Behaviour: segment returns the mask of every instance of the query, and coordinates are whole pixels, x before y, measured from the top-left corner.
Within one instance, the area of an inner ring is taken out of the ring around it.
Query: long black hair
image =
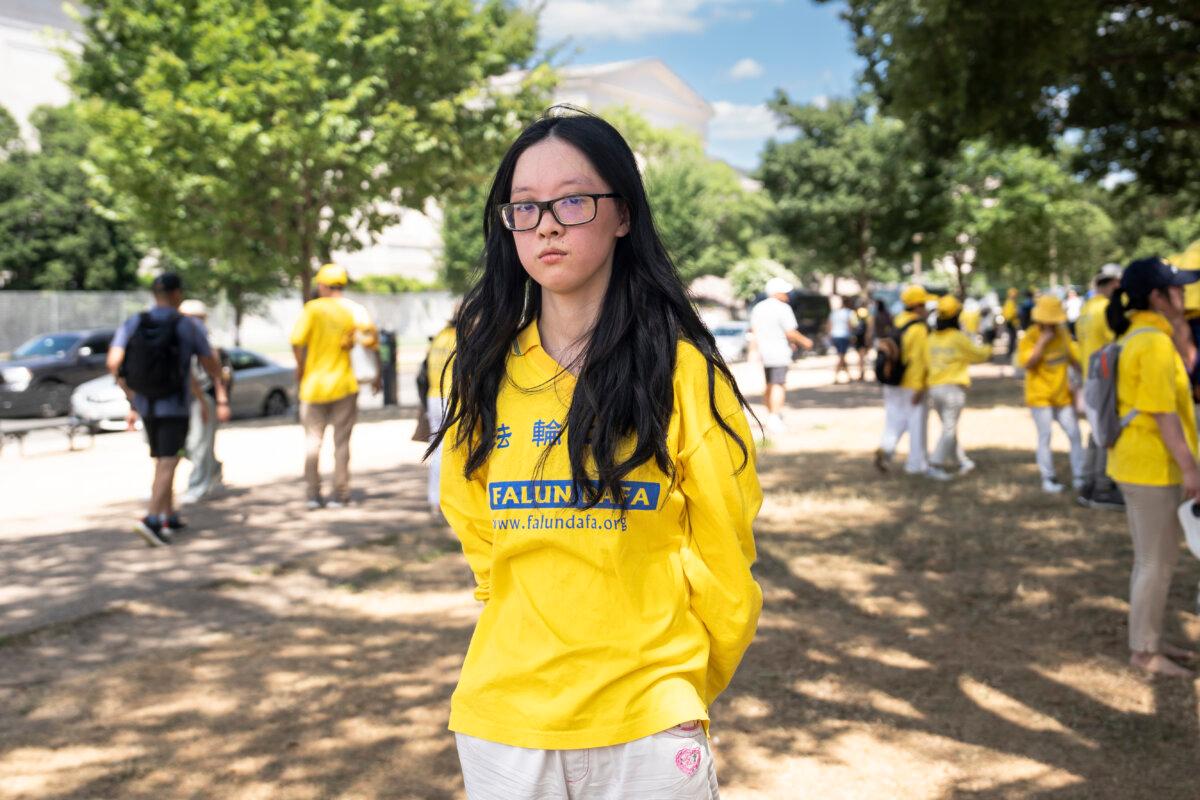
[[[1154,288],[1134,293],[1119,285],[1114,292],[1106,309],[1106,320],[1109,326],[1118,337],[1124,334],[1132,324],[1127,315],[1129,311],[1150,309],[1150,298]]]
[[[617,239],[610,280],[594,327],[578,362],[578,373],[562,436],[566,436],[572,479],[584,507],[593,507],[605,496],[625,498],[619,483],[636,468],[650,461],[674,481],[675,471],[667,447],[667,431],[673,408],[673,380],[677,342],[691,343],[706,360],[709,403],[714,420],[742,451],[744,468],[750,456],[745,442],[724,420],[714,400],[717,375],[727,382],[741,406],[748,407],[706,326],[702,323],[657,232],[634,154],[619,132],[602,118],[572,108],[554,107],[526,128],[510,146],[493,179],[483,217],[485,241],[480,280],[465,294],[457,325],[457,340],[445,423],[435,436],[427,453],[432,453],[443,440],[450,425],[458,424],[454,447],[467,447],[463,477],[469,477],[486,462],[495,444],[497,396],[506,377],[506,361],[519,331],[539,318],[541,289],[530,277],[519,260],[512,233],[498,223],[497,205],[509,201],[516,162],[529,147],[551,138],[577,147],[628,210],[629,234]]]

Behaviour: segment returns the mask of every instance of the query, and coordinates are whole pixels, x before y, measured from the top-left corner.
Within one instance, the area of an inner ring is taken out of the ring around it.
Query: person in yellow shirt
[[[1057,481],[1051,446],[1052,427],[1056,421],[1068,438],[1070,446],[1070,459],[1074,488],[1081,489],[1083,485],[1084,454],[1077,417],[1074,410],[1068,374],[1069,366],[1079,367],[1079,348],[1067,332],[1065,311],[1058,297],[1047,294],[1038,298],[1031,313],[1032,323],[1020,341],[1017,353],[1018,364],[1025,369],[1025,399],[1034,419],[1038,436],[1036,461],[1041,475],[1043,492],[1058,493],[1065,487]]]
[[[322,507],[341,508],[351,501],[349,465],[351,435],[357,416],[358,383],[351,362],[351,349],[360,343],[373,354],[376,366],[373,389],[377,394],[381,387],[377,332],[365,308],[343,296],[348,280],[346,270],[329,263],[320,269],[315,277],[319,297],[306,303],[292,331],[291,342],[297,365],[296,378],[299,386],[300,416],[306,439],[305,475],[307,508],[312,511]],[[332,498],[327,501],[322,497],[319,462],[325,428],[333,427],[335,466]]]
[[[1176,661],[1195,659],[1195,653],[1166,643],[1162,633],[1167,599],[1183,533],[1176,511],[1183,500],[1200,501],[1200,469],[1196,466],[1197,435],[1189,373],[1172,337],[1187,325],[1184,313],[1183,286],[1200,280],[1200,272],[1179,272],[1158,258],[1146,258],[1128,264],[1108,309],[1108,321],[1122,345],[1117,366],[1116,398],[1118,418],[1128,422],[1109,451],[1108,474],[1118,483],[1126,502],[1126,512],[1134,547],[1134,561],[1130,586],[1129,639],[1132,666],[1149,673],[1191,678],[1194,674]]]
[[[966,388],[970,386],[969,365],[987,362],[993,352],[989,346],[976,344],[958,327],[963,305],[953,295],[945,295],[937,302],[937,330],[929,335],[926,345],[926,355],[928,366],[929,403],[941,421],[942,431],[933,453],[929,476],[938,480],[949,480],[951,476],[949,469],[957,462],[958,474],[967,474],[975,468],[974,462],[968,458],[957,436],[958,423],[966,401]]]
[[[905,469],[907,475],[928,475],[927,429],[928,407],[926,394],[927,384],[926,344],[928,333],[926,304],[935,297],[920,285],[910,285],[901,292],[900,300],[905,309],[894,318],[892,325],[894,335],[899,336],[900,360],[903,365],[903,373],[899,385],[882,385],[885,421],[881,444],[875,453],[874,464],[882,473],[886,471],[900,439],[907,432],[909,436],[909,449]]]
[[[694,308],[654,228],[647,198],[632,150],[613,126],[588,113],[554,109],[525,129],[502,159],[488,197],[483,275],[463,298],[445,427],[426,453],[444,441],[441,508],[461,543],[483,605],[451,702],[449,727],[455,734],[467,797],[474,800],[546,797],[712,800],[718,793],[707,733],[711,705],[729,683],[755,633],[763,595],[749,568],[756,557],[751,526],[762,500],[745,401]]]
[[[1110,263],[1103,266],[1093,281],[1094,294],[1085,301],[1076,325],[1076,335],[1080,353],[1082,379],[1086,383],[1090,360],[1093,354],[1114,340],[1115,336],[1107,321],[1106,312],[1111,297],[1119,285],[1122,269],[1119,265]],[[1124,501],[1117,486],[1106,474],[1107,450],[1096,442],[1093,422],[1090,427],[1084,471],[1084,484],[1077,497],[1077,502],[1086,507],[1103,509],[1124,510]],[[1096,410],[1087,408],[1088,419],[1092,420]]]
[[[454,352],[456,339],[455,320],[453,316],[449,323],[432,338],[425,362],[428,387],[426,398],[426,413],[429,421],[431,441],[438,430],[443,426],[452,373],[447,368]],[[427,498],[431,514],[438,518],[441,514],[440,505],[440,482],[442,449],[441,444],[427,459],[429,467]]]

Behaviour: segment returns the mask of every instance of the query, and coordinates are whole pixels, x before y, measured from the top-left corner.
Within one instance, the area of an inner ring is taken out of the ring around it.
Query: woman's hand
[[[1183,487],[1182,485],[1184,499],[1200,502],[1200,469],[1194,468],[1183,472]]]

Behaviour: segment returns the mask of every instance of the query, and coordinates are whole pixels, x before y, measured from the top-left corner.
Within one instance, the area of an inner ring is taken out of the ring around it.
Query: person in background
[[[929,476],[937,480],[950,480],[950,469],[957,463],[958,474],[964,475],[975,469],[975,463],[968,458],[956,432],[961,414],[966,402],[966,388],[970,386],[969,365],[986,362],[991,356],[991,347],[977,344],[959,328],[962,305],[953,295],[944,295],[937,302],[937,330],[929,335],[927,343],[929,402],[941,421],[942,431],[932,455]]]
[[[148,513],[136,523],[134,530],[150,547],[167,545],[185,526],[174,508],[173,483],[180,456],[188,437],[189,417],[190,366],[194,355],[215,384],[217,420],[224,422],[230,419],[228,395],[221,379],[220,364],[212,352],[205,332],[195,320],[181,315],[178,310],[183,300],[183,283],[176,273],[166,272],[155,278],[152,287],[155,305],[148,311],[130,317],[116,332],[107,355],[107,367],[131,402],[126,425],[132,430],[140,416],[155,464]]]
[[[840,377],[844,372],[847,382],[852,381],[847,362],[847,355],[851,345],[854,321],[854,316],[849,299],[843,296],[835,296],[834,305],[827,324],[831,342],[837,355],[837,361],[835,367],[834,384],[840,383]]]
[[[293,329],[291,340],[296,361],[300,404],[300,417],[306,436],[305,480],[307,510],[345,507],[351,500],[350,477],[350,440],[357,417],[358,385],[351,363],[350,351],[357,342],[370,349],[379,367],[378,334],[365,308],[343,296],[349,278],[345,269],[333,264],[325,264],[314,278],[319,296],[308,302]],[[335,467],[332,498],[326,501],[322,494],[319,463],[325,428],[333,427]],[[377,369],[372,388],[377,395],[382,388],[381,369]]]
[[[859,363],[859,371],[858,382],[866,382],[867,357],[872,341],[872,319],[865,300],[859,300],[854,306],[854,326],[852,332],[852,346],[858,355]]]
[[[766,384],[765,401],[768,414],[765,426],[770,433],[779,434],[786,430],[782,415],[785,398],[787,374],[796,348],[812,348],[812,341],[799,332],[796,317],[788,299],[794,287],[784,278],[773,277],[763,286],[766,297],[755,305],[750,314],[750,326],[755,346],[763,365]]]
[[[1044,492],[1055,494],[1063,491],[1063,485],[1057,481],[1051,446],[1052,426],[1056,421],[1067,436],[1070,444],[1070,457],[1074,489],[1083,489],[1085,457],[1069,384],[1068,368],[1079,365],[1079,350],[1066,328],[1066,316],[1061,301],[1056,297],[1048,294],[1040,297],[1030,314],[1031,325],[1019,342],[1017,361],[1025,370],[1025,398],[1036,426],[1038,436],[1036,458]]]
[[[1019,309],[1018,304],[1019,291],[1014,287],[1010,287],[1007,291],[1006,298],[1001,309],[1001,313],[1008,339],[1007,354],[1010,358],[1016,353]]]
[[[911,475],[928,475],[927,434],[928,404],[926,395],[928,373],[926,357],[926,343],[928,332],[926,304],[935,297],[919,285],[910,285],[901,292],[900,299],[905,309],[893,319],[893,330],[899,331],[900,358],[905,368],[900,384],[895,386],[886,385],[882,386],[885,411],[885,422],[881,445],[875,452],[874,463],[878,471],[885,472],[901,438],[907,432],[909,436],[909,451],[904,472]]]
[[[193,357],[190,368],[190,387],[192,396],[188,434],[185,449],[187,459],[193,464],[185,492],[180,499],[180,504],[192,504],[220,490],[223,485],[223,467],[215,455],[215,437],[217,425],[215,384],[197,357]],[[196,321],[208,339],[207,306],[201,300],[189,299],[182,302],[179,309],[180,313]],[[213,346],[209,345],[222,367],[222,379],[229,393],[228,356],[220,349]]]
[[[1037,290],[1032,287],[1026,291],[1024,296],[1018,305],[1017,317],[1020,330],[1027,330],[1033,322],[1032,315],[1038,295]]]
[[[1196,653],[1167,643],[1163,635],[1165,609],[1183,532],[1176,511],[1183,500],[1200,501],[1200,471],[1196,462],[1197,436],[1192,393],[1187,369],[1174,341],[1178,333],[1187,328],[1182,287],[1200,280],[1200,272],[1180,272],[1156,257],[1129,263],[1107,309],[1108,322],[1122,346],[1118,362],[1116,388],[1118,418],[1132,417],[1108,453],[1108,474],[1120,485],[1135,553],[1130,585],[1129,642],[1132,666],[1147,673],[1189,678],[1194,674],[1178,662],[1194,660]]]
[[[1091,356],[1114,340],[1114,334],[1108,323],[1106,313],[1111,297],[1117,288],[1123,271],[1120,265],[1110,263],[1103,266],[1093,281],[1094,292],[1083,305],[1075,327],[1080,356],[1080,367],[1083,379],[1086,384]],[[1124,510],[1124,501],[1116,484],[1107,475],[1107,450],[1095,441],[1094,424],[1090,426],[1084,472],[1084,482],[1076,500],[1079,504],[1090,508]],[[1089,420],[1095,412],[1094,408],[1088,409]]]
[[[426,409],[430,430],[430,442],[434,441],[445,420],[446,403],[449,396],[452,373],[451,359],[455,349],[457,317],[457,311],[444,328],[432,338],[425,362],[429,389],[426,398]],[[439,440],[437,448],[428,457],[429,470],[427,496],[431,515],[441,518],[439,485],[442,456],[442,444]]]

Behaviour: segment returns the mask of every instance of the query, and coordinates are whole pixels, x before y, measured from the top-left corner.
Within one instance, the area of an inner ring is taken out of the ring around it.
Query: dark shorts
[[[848,352],[850,345],[850,337],[833,337],[831,341],[836,351],[840,355],[844,355]]]
[[[785,385],[788,371],[788,366],[779,366],[771,367],[764,367],[765,380],[768,385],[774,384]]]
[[[868,349],[867,345],[866,336],[865,334],[855,334],[852,338],[852,347],[856,350],[864,350]]]
[[[189,428],[189,417],[159,417],[154,419],[143,418],[144,429],[150,446],[150,451],[153,458],[175,457],[180,455],[185,446]]]

